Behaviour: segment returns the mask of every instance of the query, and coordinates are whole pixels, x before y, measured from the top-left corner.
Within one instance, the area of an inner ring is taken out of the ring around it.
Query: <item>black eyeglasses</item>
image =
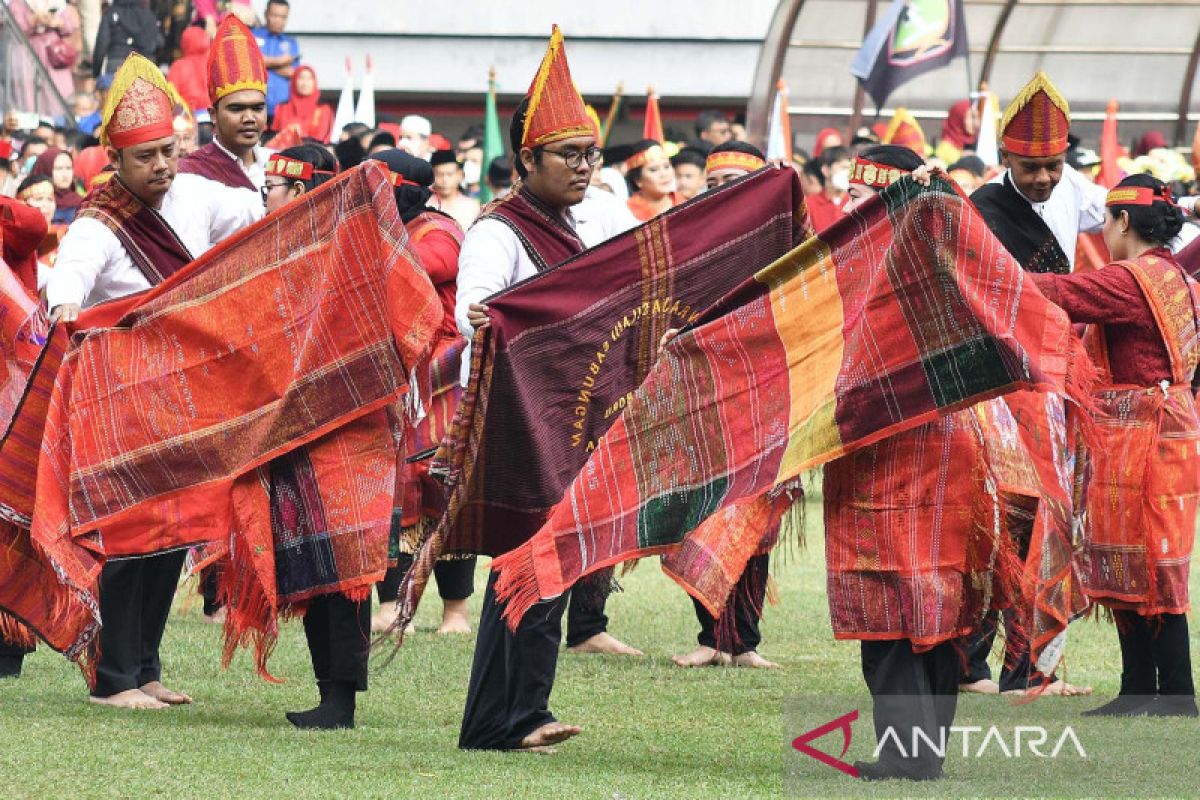
[[[288,182],[274,183],[264,183],[264,185],[259,189],[260,195],[265,204],[268,195],[272,189],[279,187],[284,187],[288,185]]]
[[[562,158],[569,169],[578,169],[584,161],[590,166],[594,166],[599,163],[602,157],[602,151],[598,148],[594,147],[590,147],[585,150],[573,150],[560,151],[543,148],[543,152],[554,154]]]

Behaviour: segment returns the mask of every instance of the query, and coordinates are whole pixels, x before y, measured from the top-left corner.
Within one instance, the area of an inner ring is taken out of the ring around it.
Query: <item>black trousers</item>
[[[1131,611],[1115,610],[1113,614],[1116,622],[1122,658],[1121,695],[1179,695],[1194,696],[1195,692],[1191,666],[1187,617],[1183,614],[1164,614],[1157,617],[1145,617]]]
[[[737,656],[749,652],[755,651],[761,642],[761,633],[759,627],[769,572],[769,553],[751,558],[733,590],[720,618],[714,618],[698,600],[692,598],[700,630],[697,638],[698,644]]]
[[[102,626],[100,633],[100,652],[93,696],[105,697],[140,687],[161,678],[159,648],[186,554],[184,549],[151,556],[108,561],[103,567],[100,578],[99,597]]]
[[[199,587],[203,600],[203,615],[212,616],[222,607],[218,599],[218,587],[223,567],[216,565],[212,565],[201,570],[199,582]]]
[[[353,682],[358,691],[365,691],[367,687],[370,621],[370,601],[355,602],[338,593],[312,598],[303,619],[304,630],[317,682]]]
[[[434,576],[441,599],[450,601],[465,600],[474,593],[474,575],[477,559],[472,557],[468,559],[440,560],[434,564]],[[376,585],[378,598],[382,602],[393,602],[397,600],[399,587],[405,575],[413,563],[413,556],[409,554],[399,554],[397,566],[388,569],[383,580]]]
[[[958,652],[953,642],[945,642],[923,653],[913,653],[911,640],[862,641],[861,649],[863,675],[873,700],[873,720],[877,742],[883,742],[879,756],[880,765],[916,777],[939,776],[944,759],[927,746],[925,739],[917,738],[918,746],[914,748],[914,730],[918,729],[935,745],[942,748],[943,736],[948,739],[957,704],[958,681],[961,668]],[[895,736],[887,733],[890,727]]]
[[[1017,635],[1014,624],[1015,617],[1012,611],[1007,610],[1002,613],[1005,629],[1005,651],[999,684],[1000,692],[1026,689],[1029,685],[1032,667],[1027,638]],[[992,673],[987,661],[993,647],[1001,615],[994,610],[987,613],[978,630],[965,640],[966,665],[960,678],[960,683],[969,683],[992,678]],[[1006,523],[1015,540],[1014,545],[1022,562],[1027,559],[1037,507],[1037,498],[1004,494]]]
[[[500,750],[517,748],[523,738],[546,723],[556,721],[548,707],[550,693],[553,687],[561,638],[561,619],[567,604],[565,597],[539,603],[526,614],[515,633],[510,631],[502,618],[503,605],[496,601],[494,586],[497,574],[491,572],[483,601],[459,742],[462,749]]]
[[[22,668],[24,656],[33,651],[32,647],[15,644],[0,636],[0,677],[18,677]]]

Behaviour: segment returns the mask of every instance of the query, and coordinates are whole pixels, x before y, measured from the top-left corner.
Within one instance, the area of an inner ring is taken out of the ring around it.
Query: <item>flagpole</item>
[[[605,147],[613,126],[615,125],[618,112],[623,93],[623,82],[619,81],[614,92],[606,118],[602,127],[600,146]]]
[[[846,139],[848,143],[852,138],[862,122],[862,111],[865,99],[865,93],[862,80],[857,80],[856,87],[848,133]],[[864,39],[875,24],[878,0],[869,0],[866,12],[864,27]]]

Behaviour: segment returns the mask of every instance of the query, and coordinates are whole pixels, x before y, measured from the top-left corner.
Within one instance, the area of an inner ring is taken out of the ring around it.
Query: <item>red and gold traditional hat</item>
[[[308,181],[315,175],[326,175],[331,176],[336,173],[323,170],[316,170],[312,164],[301,160],[287,157],[277,153],[271,156],[264,169],[265,175],[283,177],[291,180]]]
[[[149,60],[135,52],[130,54],[117,71],[106,97],[102,117],[101,141],[117,150],[174,135],[173,120],[173,107],[168,86],[160,70]]]
[[[560,29],[554,24],[549,45],[528,93],[529,103],[525,118],[522,147],[535,147],[573,137],[593,135],[592,123],[586,111],[584,102],[571,77]]]
[[[717,171],[734,169],[748,172],[752,172],[764,167],[766,162],[762,159],[750,153],[730,151],[711,152],[707,157],[705,167],[706,173],[712,173]]]
[[[920,125],[914,116],[905,108],[901,107],[896,109],[892,118],[881,140],[881,144],[890,144],[906,147],[912,150],[921,158],[925,158],[927,149],[926,140]]]
[[[234,16],[230,14],[220,25],[210,48],[208,58],[208,79],[210,100],[214,106],[222,98],[234,92],[251,89],[266,94],[267,72],[262,54],[250,29]]]
[[[911,172],[856,156],[851,167],[850,178],[850,183],[862,185],[878,189],[885,188]]]
[[[1068,149],[1068,133],[1070,122],[1069,105],[1044,72],[1039,71],[1005,110],[1001,122],[1001,143],[1004,150],[1017,155],[1036,158],[1059,155]]]
[[[601,140],[602,125],[597,111],[592,105],[588,104],[584,107],[590,122],[598,145]]]

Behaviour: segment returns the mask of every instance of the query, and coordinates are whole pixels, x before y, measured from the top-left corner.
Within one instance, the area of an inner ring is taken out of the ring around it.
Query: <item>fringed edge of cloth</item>
[[[32,650],[36,646],[37,638],[33,631],[14,617],[0,611],[0,638],[11,645]]]

